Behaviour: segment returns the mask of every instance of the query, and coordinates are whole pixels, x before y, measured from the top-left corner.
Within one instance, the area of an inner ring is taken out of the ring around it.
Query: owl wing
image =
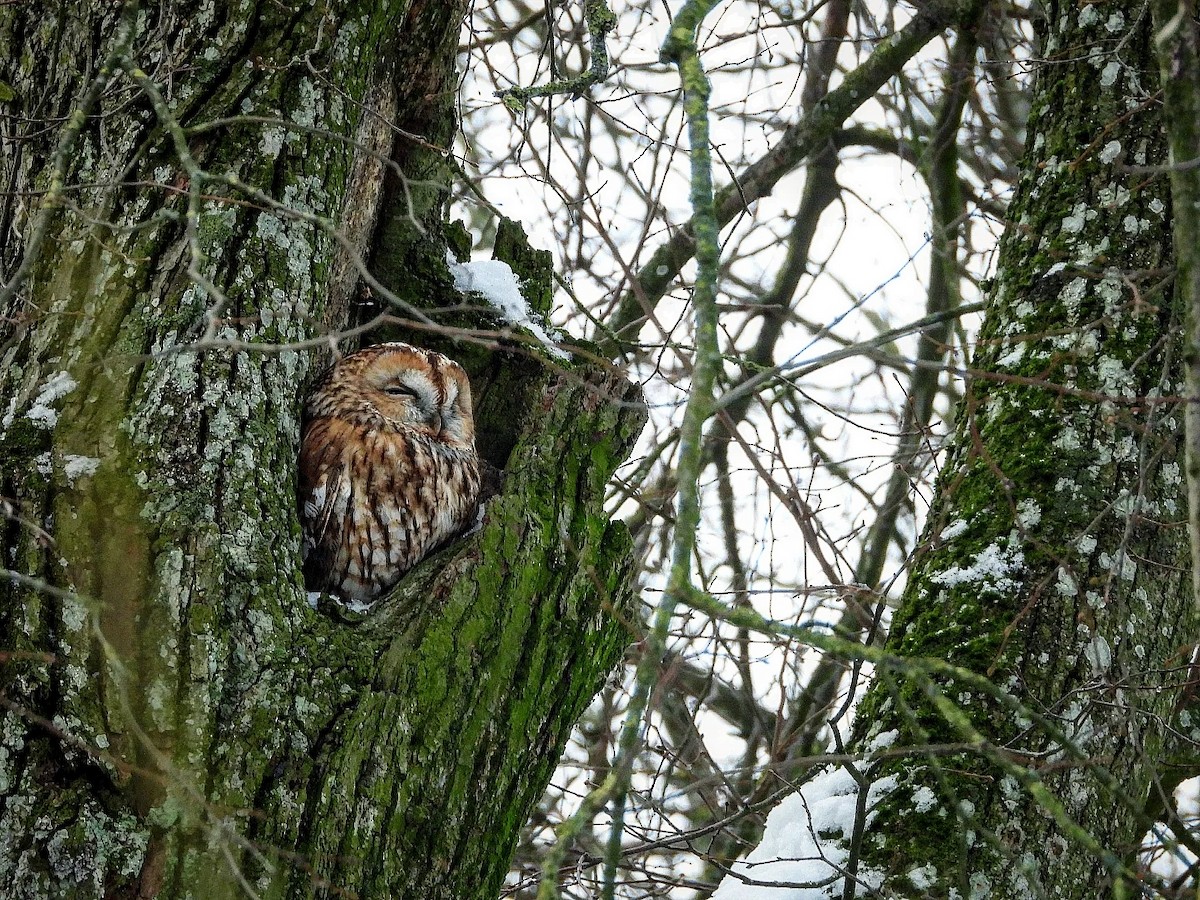
[[[342,545],[347,512],[352,498],[351,474],[343,454],[344,445],[338,430],[327,420],[318,420],[309,426],[302,449],[301,462],[301,492],[303,535],[302,552],[306,574],[311,571],[317,578],[314,583],[322,582],[336,562],[337,549]]]
[[[310,550],[337,537],[330,533],[330,525],[336,522],[338,528],[347,508],[351,493],[350,480],[345,466],[341,465],[324,470],[319,476],[304,502],[304,514],[310,524],[305,536],[306,547]]]

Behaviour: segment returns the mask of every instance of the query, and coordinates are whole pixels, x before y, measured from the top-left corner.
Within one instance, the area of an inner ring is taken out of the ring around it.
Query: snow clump
[[[833,881],[839,885],[849,854],[848,842],[854,832],[859,785],[845,767],[827,769],[803,785],[798,792],[784,799],[768,816],[761,842],[743,860],[736,862],[713,895],[713,900],[826,900],[830,895],[828,887]],[[871,781],[868,790],[865,828],[869,828],[879,802],[897,787],[898,781],[894,775]],[[882,884],[883,874],[861,865],[856,878],[869,889],[876,889]],[[896,731],[891,731],[876,738],[869,749],[876,752],[895,740]]]
[[[965,568],[956,566],[934,575],[931,580],[935,583],[951,587],[964,584],[977,584],[981,590],[989,590],[996,593],[1005,593],[1013,591],[1017,586],[1014,576],[1021,571],[1025,563],[1023,553],[1019,548],[1009,547],[1001,547],[996,544],[991,544],[975,556],[973,562]]]
[[[53,429],[57,423],[58,413],[51,405],[74,390],[78,385],[67,371],[59,371],[50,376],[35,399],[25,416],[38,427],[48,430]]]
[[[511,324],[525,329],[532,333],[553,357],[565,360],[570,356],[557,346],[542,324],[535,320],[520,290],[520,283],[515,273],[506,263],[496,260],[486,260],[459,264],[447,250],[447,262],[454,281],[455,288],[461,293],[473,292],[479,294]]]

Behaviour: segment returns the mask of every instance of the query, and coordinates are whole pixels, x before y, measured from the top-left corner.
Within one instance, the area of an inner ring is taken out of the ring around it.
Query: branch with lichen
[[[573,99],[581,98],[593,85],[603,82],[607,77],[609,69],[609,59],[606,43],[607,37],[618,23],[616,17],[603,0],[585,0],[584,9],[591,47],[591,64],[585,72],[573,78],[553,80],[543,85],[524,87],[518,86],[499,91],[495,94],[511,110],[520,111],[526,103],[536,98],[569,93]]]
[[[634,762],[641,743],[650,696],[661,670],[670,623],[677,605],[692,593],[691,572],[700,517],[700,477],[704,462],[703,427],[715,410],[714,387],[721,363],[716,296],[719,261],[719,228],[715,212],[709,132],[709,101],[711,87],[699,56],[696,34],[705,16],[716,6],[718,0],[691,0],[678,12],[661,52],[661,59],[678,67],[682,85],[690,148],[690,196],[697,265],[692,304],[696,332],[692,386],[681,424],[677,466],[678,490],[676,521],[668,583],[655,611],[635,676],[635,687],[621,729],[615,763],[610,833],[605,852],[602,897],[609,900],[614,896],[617,864],[621,848],[626,798]]]
[[[577,812],[559,827],[555,842],[544,862],[538,900],[555,900],[559,895],[556,882],[558,869],[572,840],[606,803],[610,805],[612,824],[605,850],[601,898],[611,900],[615,894],[617,864],[621,850],[626,799],[634,763],[641,744],[650,697],[665,659],[668,629],[676,607],[696,591],[691,582],[691,566],[700,518],[700,477],[704,459],[703,426],[716,409],[714,390],[721,361],[717,325],[716,287],[719,263],[719,230],[715,214],[709,131],[709,107],[710,85],[699,58],[695,31],[718,0],[690,0],[678,14],[661,52],[662,60],[676,64],[680,72],[689,136],[691,171],[691,200],[698,267],[693,293],[693,312],[696,329],[692,387],[680,430],[677,470],[678,490],[676,523],[668,583],[656,609],[635,674],[635,686],[621,728],[615,762],[606,780],[588,795]]]
[[[297,209],[276,200],[260,189],[246,183],[233,173],[219,174],[209,172],[200,166],[191,152],[187,139],[187,131],[174,114],[158,86],[134,61],[125,47],[116,58],[117,64],[142,91],[150,103],[158,122],[170,138],[178,159],[188,179],[188,202],[185,227],[189,256],[187,275],[213,301],[206,313],[206,326],[202,337],[192,348],[220,346],[217,336],[221,313],[229,302],[224,293],[204,272],[205,257],[200,246],[198,233],[203,186],[220,185],[242,195],[261,208],[304,223],[332,238],[355,264],[363,280],[377,295],[422,323],[433,324],[428,316],[404,301],[373,275],[355,248],[331,218]],[[407,191],[406,181],[400,184]]]

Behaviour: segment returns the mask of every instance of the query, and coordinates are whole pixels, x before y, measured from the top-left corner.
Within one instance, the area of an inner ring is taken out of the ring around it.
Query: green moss
[[[34,459],[48,451],[51,446],[51,432],[36,425],[23,415],[17,415],[9,427],[0,432],[0,453],[7,462],[8,473],[23,472],[29,480],[26,484],[29,493],[38,493],[48,485],[46,477],[38,472],[32,464]]]
[[[531,744],[561,747],[572,722],[618,657],[626,636],[611,620],[594,633],[591,629],[605,605],[627,595],[628,538],[622,529],[603,527],[602,487],[608,472],[582,481],[559,464],[564,456],[578,454],[593,443],[596,423],[576,423],[582,387],[572,379],[555,381],[529,432],[556,435],[557,448],[531,438],[517,442],[504,494],[490,502],[483,531],[422,565],[407,577],[387,606],[374,614],[369,633],[389,638],[373,691],[355,705],[344,732],[355,737],[335,747],[328,766],[331,784],[357,783],[354,798],[318,792],[309,803],[313,820],[322,823],[307,851],[338,882],[355,881],[377,864],[377,890],[395,893],[437,883],[443,872],[389,871],[383,860],[399,856],[444,861],[458,854],[456,865],[482,865],[487,857],[489,892],[503,875],[502,857],[480,849],[464,860],[460,833],[485,832],[493,846],[510,846],[522,821],[521,804],[533,801],[554,762],[555,753],[537,753],[525,764],[521,748]],[[484,782],[490,791],[517,792],[523,802],[498,809],[478,794]],[[444,782],[440,816],[432,818],[419,786]],[[558,523],[567,522],[570,566],[555,562],[564,549]],[[612,440],[625,441],[636,429],[630,426],[614,429]],[[587,573],[596,573],[606,589],[600,592]],[[364,803],[377,812],[363,819]],[[387,817],[382,834],[377,826],[378,816]]]
[[[456,220],[447,224],[444,231],[444,235],[449,249],[457,260],[462,261],[470,257],[472,246],[471,234],[466,225],[460,220]]]
[[[502,218],[498,224],[493,253],[494,258],[507,263],[517,275],[522,284],[524,296],[532,311],[544,317],[552,309],[553,289],[553,257],[549,251],[532,248],[521,224],[511,219]]]

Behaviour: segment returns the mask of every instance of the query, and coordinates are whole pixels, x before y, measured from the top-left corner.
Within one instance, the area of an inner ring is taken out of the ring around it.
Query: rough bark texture
[[[453,56],[462,3],[346,1],[310,5],[246,2],[193,5],[15,4],[0,11],[0,71],[0,229],[0,277],[13,277],[52,184],[56,141],[105,59],[118,64],[67,154],[62,208],[49,218],[40,257],[0,317],[0,461],[5,579],[0,584],[0,882],[11,897],[122,897],[327,896],[462,898],[495,896],[521,823],[554,767],[571,726],[630,639],[613,610],[627,599],[628,539],[602,510],[604,484],[635,438],[643,413],[623,379],[575,365],[546,365],[537,354],[455,348],[473,376],[482,453],[507,474],[479,530],[423,563],[366,618],[308,606],[301,586],[294,471],[304,388],[329,357],[321,351],[271,348],[362,319],[359,275],[347,250],[377,248],[375,269],[392,292],[429,310],[458,301],[444,263],[445,144],[452,130]],[[159,88],[206,180],[194,227],[203,259],[192,260],[186,231],[189,179],[164,124],[133,79],[142,69]],[[186,273],[190,262],[228,299],[223,308]],[[241,182],[321,221],[266,207]],[[227,116],[268,116],[291,126],[251,121],[199,128]],[[123,27],[133,35],[126,58],[112,56]],[[526,265],[533,293],[549,290]]]
[[[1142,809],[1161,761],[1162,743],[1197,621],[1191,600],[1178,404],[1152,398],[1180,394],[1179,321],[1170,292],[1171,228],[1167,179],[1126,169],[1166,162],[1148,17],[1119,2],[1049,2],[1032,108],[1027,155],[1001,248],[997,274],[963,406],[957,443],[942,472],[921,554],[913,567],[888,648],[903,656],[940,658],[984,676],[1025,705],[1018,710],[974,686],[947,677],[926,681],[900,669],[881,669],[860,713],[859,749],[895,730],[899,747],[969,741],[974,752],[936,756],[919,753],[875,766],[872,779],[888,778],[863,841],[857,876],[904,897],[1110,897],[1147,827]],[[938,698],[961,710],[961,720],[934,707]]]

